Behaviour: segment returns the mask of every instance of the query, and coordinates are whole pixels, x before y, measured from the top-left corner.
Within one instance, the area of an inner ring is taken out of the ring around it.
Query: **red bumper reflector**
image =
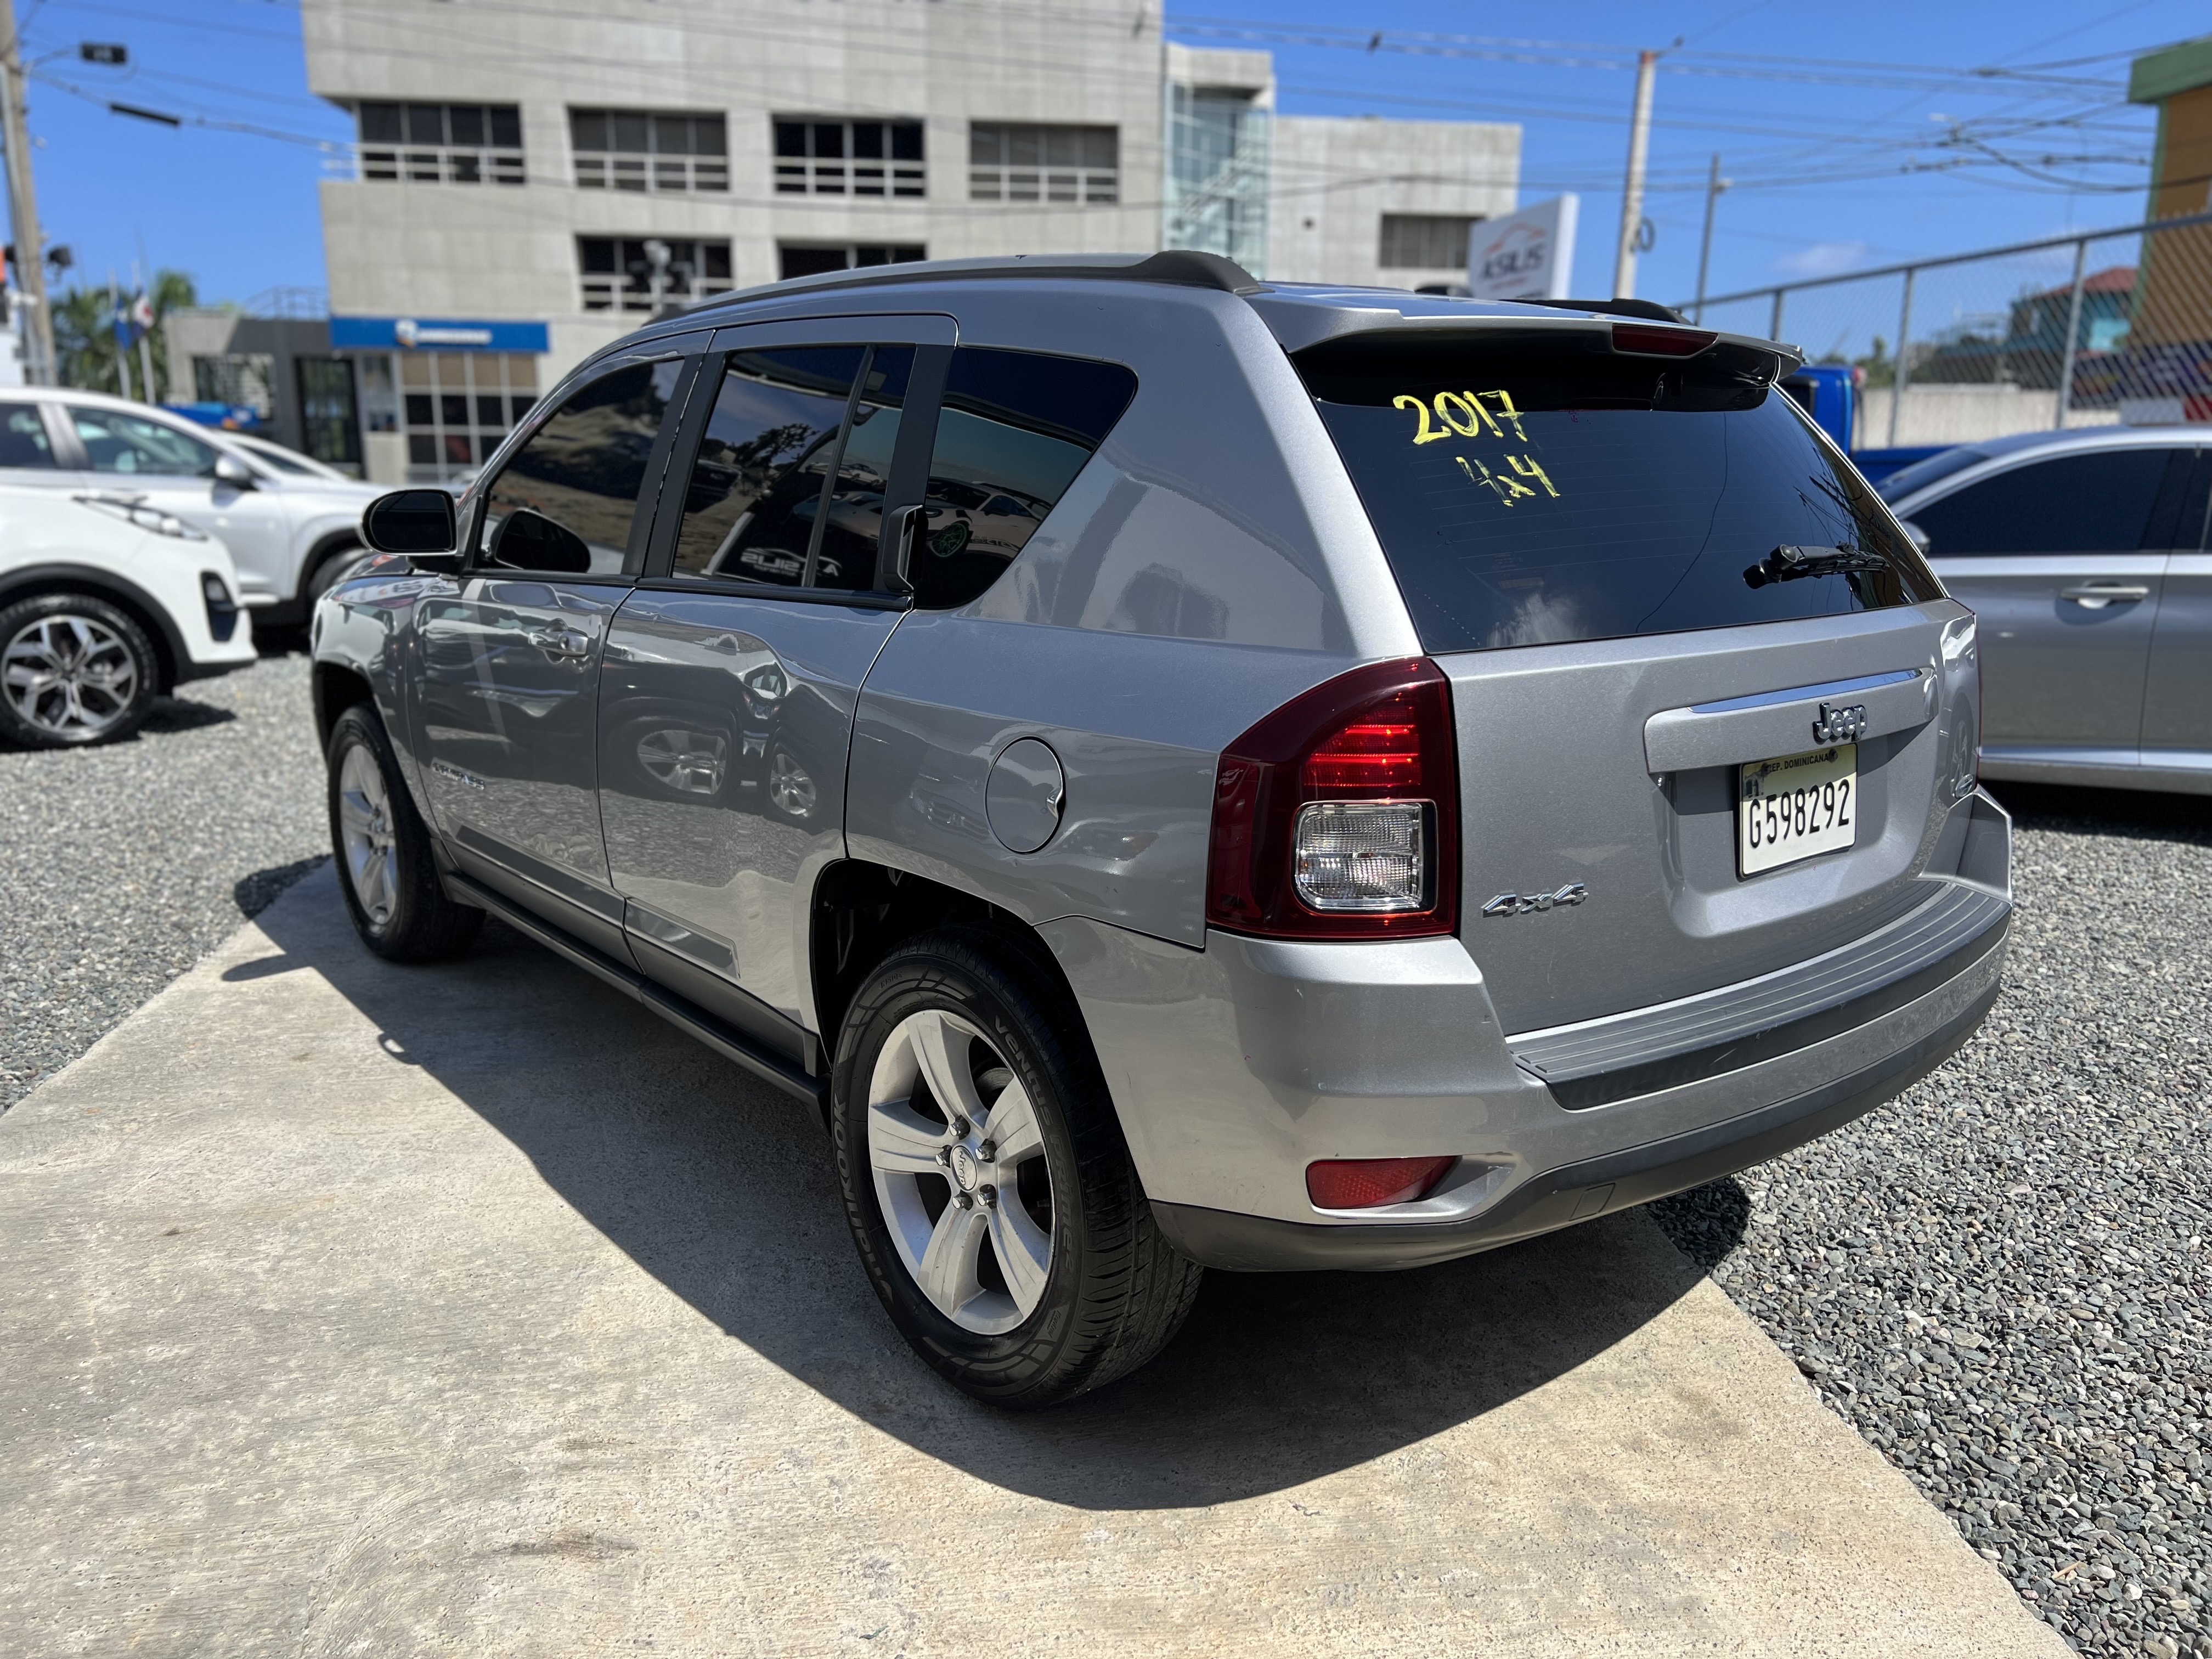
[[[1309,1164],[1305,1176],[1310,1198],[1316,1207],[1328,1210],[1359,1209],[1414,1201],[1426,1195],[1458,1160],[1455,1156],[1323,1161]]]

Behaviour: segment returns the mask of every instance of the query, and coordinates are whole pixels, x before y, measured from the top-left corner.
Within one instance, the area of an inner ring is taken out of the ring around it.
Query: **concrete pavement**
[[[1119,1387],[1041,1418],[1006,1418],[964,1401],[908,1357],[867,1291],[842,1230],[818,1126],[641,1011],[501,929],[460,965],[414,971],[377,963],[352,941],[326,867],[0,1121],[0,1653],[601,1655],[1290,1654],[2063,1656],[2068,1650],[1905,1482],[1816,1401],[1788,1360],[1638,1213],[1418,1274],[1210,1278],[1191,1325],[1161,1361]]]

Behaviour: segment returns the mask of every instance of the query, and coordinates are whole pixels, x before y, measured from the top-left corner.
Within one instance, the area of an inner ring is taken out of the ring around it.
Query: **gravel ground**
[[[137,737],[117,744],[76,751],[0,750],[0,1111],[64,1066],[313,866],[328,842],[311,710],[307,659],[296,654],[272,657],[227,677],[186,684],[180,697],[161,702]]]
[[[2101,1655],[2212,1655],[2212,800],[2014,787],[2002,792],[2017,815],[2015,921],[2004,991],[1982,1034],[1947,1066],[1888,1108],[1772,1164],[1656,1206],[1662,1225],[1790,1353],[1829,1403],[1912,1480],[2078,1650]]]

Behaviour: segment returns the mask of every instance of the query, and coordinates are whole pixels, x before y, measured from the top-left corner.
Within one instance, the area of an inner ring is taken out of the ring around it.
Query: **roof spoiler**
[[[1679,325],[1690,325],[1691,319],[1678,310],[1651,301],[1617,296],[1610,300],[1552,299],[1531,299],[1516,301],[1524,304],[1628,317]]]

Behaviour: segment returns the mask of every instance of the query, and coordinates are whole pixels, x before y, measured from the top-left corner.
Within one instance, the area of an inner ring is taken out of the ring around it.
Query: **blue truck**
[[[1857,394],[1863,380],[1863,369],[1851,365],[1819,364],[1799,369],[1783,382],[1784,387],[1852,459],[1869,482],[1878,483],[1890,473],[1936,453],[1949,445],[1873,449],[1855,448]]]

